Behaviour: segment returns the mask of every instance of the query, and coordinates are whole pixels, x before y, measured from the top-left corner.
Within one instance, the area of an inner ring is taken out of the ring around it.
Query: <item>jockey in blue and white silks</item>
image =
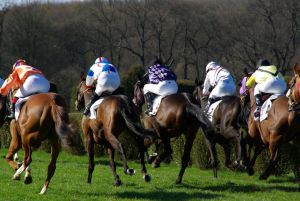
[[[106,58],[102,57],[100,57],[95,60],[95,63],[91,66],[86,78],[86,83],[87,87],[92,87],[95,81],[97,82],[95,92],[92,96],[89,103],[87,104],[84,112],[83,113],[84,115],[88,115],[90,111],[90,108],[94,102],[100,98],[104,91],[105,92],[109,92],[111,93],[115,91],[120,85],[120,80],[118,72],[115,66],[109,62]]]
[[[165,96],[177,93],[178,89],[178,86],[176,82],[177,78],[176,74],[171,70],[169,68],[162,64],[162,62],[159,58],[155,58],[152,64],[148,69],[147,73],[149,78],[149,83],[144,85],[143,90],[144,96],[146,100],[147,108],[148,109],[144,112],[147,114],[152,111],[152,100],[151,93],[162,96]]]
[[[206,77],[204,83],[203,91],[203,95],[208,96],[209,96],[208,101],[206,108],[207,112],[209,108],[212,103],[224,96],[227,96],[234,95],[236,91],[236,88],[233,77],[228,70],[221,66],[219,63],[212,61],[207,64],[206,69]]]
[[[253,87],[255,84],[254,90],[254,94],[256,105],[256,109],[253,114],[254,115],[254,119],[255,121],[259,121],[260,117],[260,110],[262,106],[263,102],[262,101],[262,94],[260,93],[266,93],[279,95],[283,95],[285,92],[287,88],[283,75],[280,73],[275,65],[271,65],[269,61],[267,60],[260,60],[257,65],[258,69],[254,72],[248,80],[247,79],[246,86],[248,88]]]

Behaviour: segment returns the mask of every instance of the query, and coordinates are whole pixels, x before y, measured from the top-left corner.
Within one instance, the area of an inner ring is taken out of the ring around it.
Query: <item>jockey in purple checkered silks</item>
[[[149,115],[149,114],[152,110],[152,100],[153,102],[152,94],[163,96],[165,96],[177,93],[178,89],[178,86],[176,82],[177,78],[176,74],[170,69],[165,65],[163,63],[160,58],[156,57],[151,63],[151,65],[148,69],[146,74],[148,75],[148,84],[144,84],[143,91],[146,102],[147,108],[148,109],[144,112]]]

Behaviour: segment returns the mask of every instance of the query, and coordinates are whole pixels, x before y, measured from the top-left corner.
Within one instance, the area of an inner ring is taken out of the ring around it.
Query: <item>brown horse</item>
[[[214,126],[218,128],[218,136],[216,140],[212,145],[214,150],[217,142],[223,147],[225,155],[225,166],[231,168],[235,167],[240,165],[241,153],[241,132],[242,132],[239,120],[241,111],[241,105],[239,97],[235,96],[223,96],[220,103],[214,111],[212,118],[213,120],[212,122]],[[205,103],[206,105],[205,97],[202,92],[203,86],[202,87],[203,82],[196,79],[195,82],[195,88],[193,93],[200,106],[204,109]],[[230,141],[234,141],[236,145],[236,156],[237,158],[234,164],[231,163],[230,156]],[[215,160],[214,158],[210,160]]]
[[[10,130],[12,138],[8,152],[6,156],[6,159],[9,164],[16,172],[13,177],[14,180],[19,180],[22,173],[26,170],[25,180],[24,181],[26,184],[31,183],[32,179],[30,175],[29,166],[32,161],[31,154],[32,156],[32,149],[39,146],[44,139],[48,139],[51,147],[51,160],[48,168],[48,172],[46,180],[40,194],[45,194],[51,179],[54,174],[56,167],[56,162],[60,148],[60,143],[61,141],[63,146],[68,147],[74,144],[75,134],[69,123],[68,114],[66,108],[66,104],[63,98],[59,95],[55,93],[42,93],[31,96],[23,105],[18,120],[12,120],[10,123]],[[13,156],[22,146],[24,153],[24,160],[22,166],[18,167],[17,163],[13,161]]]
[[[145,128],[154,129],[161,139],[164,146],[164,151],[156,157],[152,164],[154,167],[158,167],[161,161],[172,154],[172,149],[170,143],[170,139],[179,136],[184,132],[185,140],[184,151],[181,163],[181,169],[175,183],[180,184],[186,168],[190,160],[190,154],[195,137],[198,130],[201,126],[205,135],[206,142],[208,143],[209,149],[213,159],[215,156],[215,151],[211,149],[210,145],[214,138],[215,134],[211,124],[199,107],[195,104],[196,102],[192,96],[188,94],[173,94],[163,98],[155,117],[145,116],[144,121]],[[141,110],[141,108],[144,103],[143,86],[144,85],[139,79],[134,86],[134,94],[133,103]],[[214,170],[214,176],[217,177],[217,168],[216,164],[213,164]]]
[[[150,145],[155,138],[156,140],[156,134],[153,132],[145,130],[140,123],[139,115],[136,112],[136,108],[126,96],[122,95],[109,95],[111,96],[106,96],[98,108],[97,111],[96,119],[90,119],[89,117],[83,116],[82,123],[82,128],[87,148],[89,158],[88,177],[88,183],[91,183],[92,175],[94,168],[94,143],[104,145],[107,149],[110,161],[110,166],[114,176],[115,184],[117,186],[121,185],[121,181],[119,176],[116,172],[116,167],[114,159],[115,150],[119,151],[122,157],[123,163],[124,173],[128,175],[132,175],[136,172],[128,166],[126,156],[124,149],[118,138],[122,131],[127,130],[132,134],[134,134],[139,150],[143,178],[148,182],[150,181],[150,177],[147,173],[144,157],[146,150],[145,146]],[[75,105],[79,111],[85,107],[85,103],[87,103],[93,92],[93,90],[87,87],[84,80],[82,80],[77,89],[77,99]]]
[[[289,112],[288,108],[288,104],[289,100],[286,96],[282,96],[273,101],[272,105],[268,113],[268,118],[262,121],[256,122],[253,117],[253,113],[255,109],[255,101],[253,93],[253,88],[249,88],[250,105],[251,111],[248,122],[248,138],[252,140],[251,144],[252,143],[255,147],[254,155],[252,157],[247,168],[248,175],[253,175],[254,171],[253,168],[256,158],[266,147],[269,152],[269,163],[267,167],[264,172],[260,175],[260,179],[264,180],[268,178],[275,166],[278,161],[279,147],[284,143],[286,143],[294,139],[298,135],[297,133],[300,128],[299,119],[299,114],[296,110]],[[292,92],[290,98],[293,102],[299,103],[299,99],[297,99],[297,94],[299,94],[299,90],[295,87],[299,81],[298,72],[296,68],[295,71],[294,85],[291,85],[290,89]]]

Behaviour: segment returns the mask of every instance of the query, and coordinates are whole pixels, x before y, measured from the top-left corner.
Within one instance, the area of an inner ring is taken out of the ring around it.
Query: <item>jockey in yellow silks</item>
[[[280,73],[275,65],[271,65],[269,61],[267,60],[260,60],[257,65],[257,69],[247,81],[246,83],[246,87],[249,88],[253,87],[255,84],[254,90],[254,94],[256,106],[256,108],[254,112],[254,119],[255,121],[259,121],[260,115],[260,110],[263,103],[262,100],[262,93],[264,93],[282,95],[284,94],[287,88],[285,81],[282,74]]]
[[[12,100],[11,114],[7,118],[12,118],[16,117],[14,115],[15,105],[18,99],[18,98],[22,98],[38,93],[44,93],[48,92],[50,88],[50,84],[49,82],[44,76],[41,71],[37,69],[26,64],[26,61],[22,59],[18,59],[13,66],[12,72],[9,76],[4,82],[0,89],[0,96],[6,96],[9,91],[10,91],[12,87],[16,86],[19,87]]]

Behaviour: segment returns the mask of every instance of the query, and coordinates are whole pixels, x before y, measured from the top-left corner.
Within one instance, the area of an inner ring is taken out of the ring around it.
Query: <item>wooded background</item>
[[[16,59],[23,58],[30,64],[42,70],[48,79],[58,84],[60,93],[65,96],[70,104],[72,91],[77,84],[81,72],[86,72],[98,56],[105,56],[118,67],[124,84],[125,78],[134,67],[144,69],[155,54],[164,58],[168,64],[173,58],[175,62],[172,67],[180,79],[193,80],[197,77],[203,79],[205,75],[204,69],[207,63],[212,60],[218,61],[232,72],[237,82],[241,77],[244,66],[254,70],[257,59],[263,57],[269,59],[285,74],[289,74],[292,65],[299,60],[300,31],[300,1],[296,0],[156,0],[97,0],[68,3],[32,3],[25,1],[21,4],[16,5],[7,0],[1,0],[0,5],[0,76],[4,78],[11,72],[12,66]]]

